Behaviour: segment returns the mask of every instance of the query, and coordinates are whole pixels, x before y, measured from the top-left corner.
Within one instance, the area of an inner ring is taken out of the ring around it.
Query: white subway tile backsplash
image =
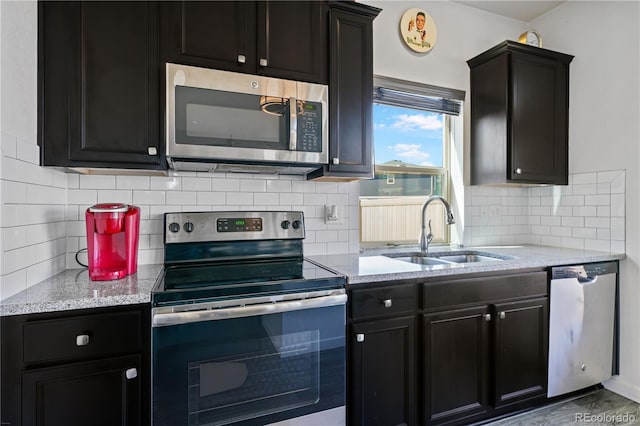
[[[611,217],[611,240],[621,241],[625,241],[625,218]]]
[[[465,213],[467,226],[464,231],[464,244],[488,244],[497,239],[503,243],[508,240],[519,244],[528,243],[600,250],[624,250],[624,243],[625,191],[625,170],[574,174],[569,177],[570,185],[522,188],[465,187]],[[490,210],[492,206],[502,209],[502,214],[490,219],[481,217],[481,207]],[[502,198],[499,202],[491,197],[501,194]],[[508,236],[503,233],[505,224],[508,226]]]
[[[114,202],[126,204],[133,204],[133,196],[132,191],[128,190],[98,190],[97,195],[97,203],[109,203]]]
[[[27,204],[44,204],[53,205],[58,204],[65,205],[67,199],[66,194],[66,190],[62,188],[34,185],[27,185],[26,189],[27,193]]]
[[[232,192],[236,191],[236,192],[240,190],[240,180],[236,178],[212,178],[211,190],[217,192]]]
[[[586,217],[585,220],[585,227],[590,228],[610,228],[610,219],[607,217]]]
[[[159,191],[181,191],[181,178],[174,176],[164,177],[160,177],[154,176],[150,178],[150,190]]]
[[[187,205],[197,205],[197,192],[184,191],[172,191],[166,193],[166,205],[178,205],[182,206]]]
[[[150,177],[146,176],[116,176],[116,189],[121,190],[150,190],[151,188]]]
[[[299,205],[303,204],[304,200],[304,197],[302,193],[280,193],[279,196],[279,201],[280,205]]]
[[[110,176],[80,175],[80,189],[112,189],[116,188],[116,176]]]
[[[572,195],[568,196],[565,196],[560,198],[560,205],[569,206],[573,206],[584,205],[585,203],[585,196],[581,195]]]
[[[610,213],[612,217],[625,217],[625,194],[611,194],[611,200]]]
[[[89,206],[97,203],[97,190],[68,189],[67,192],[67,203],[72,204],[89,205]]]
[[[133,204],[136,205],[140,204],[144,205],[148,205],[165,204],[166,198],[164,191],[155,191],[133,190]]]
[[[610,195],[606,194],[608,195],[586,195],[584,201],[585,205],[597,206],[600,205],[610,205],[611,201],[610,199]]]
[[[196,203],[199,206],[203,206],[207,205],[212,206],[224,206],[226,203],[226,192],[197,192]]]
[[[595,206],[574,206],[573,209],[573,216],[596,216],[597,214],[597,207]]]
[[[240,191],[245,192],[266,192],[266,180],[241,180],[240,183]]]
[[[567,227],[584,227],[584,217],[562,217],[562,226]]]
[[[229,192],[226,197],[227,201],[227,204],[230,204],[244,206],[248,206],[253,205],[253,193],[239,193]]]
[[[266,192],[292,192],[292,182],[287,180],[276,180],[270,179],[266,181]]]

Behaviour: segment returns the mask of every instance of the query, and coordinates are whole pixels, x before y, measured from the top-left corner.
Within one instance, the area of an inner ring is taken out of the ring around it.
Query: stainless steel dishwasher
[[[552,276],[550,284],[549,359],[547,397],[560,395],[597,384],[611,377],[614,371],[614,353],[616,349],[616,301],[618,264],[613,262],[579,265],[552,268]]]

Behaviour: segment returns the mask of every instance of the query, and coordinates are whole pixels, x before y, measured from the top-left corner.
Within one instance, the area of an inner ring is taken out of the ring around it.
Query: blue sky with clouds
[[[441,115],[429,112],[380,104],[374,104],[373,114],[374,126],[375,164],[381,164],[393,160],[398,160],[416,165],[441,167],[443,162],[442,141],[443,124]]]

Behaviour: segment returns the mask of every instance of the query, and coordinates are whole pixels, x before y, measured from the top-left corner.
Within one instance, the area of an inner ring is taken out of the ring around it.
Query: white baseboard
[[[603,383],[606,389],[639,403],[640,403],[640,386],[636,384],[632,384],[621,379],[620,376],[614,376],[609,380]]]

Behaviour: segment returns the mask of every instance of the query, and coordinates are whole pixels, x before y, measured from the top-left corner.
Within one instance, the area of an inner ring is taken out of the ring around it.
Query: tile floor
[[[640,425],[640,404],[609,391],[605,389],[601,389],[574,399],[560,401],[548,406],[500,420],[488,423],[485,425],[498,426],[539,426],[590,425],[607,426]]]

